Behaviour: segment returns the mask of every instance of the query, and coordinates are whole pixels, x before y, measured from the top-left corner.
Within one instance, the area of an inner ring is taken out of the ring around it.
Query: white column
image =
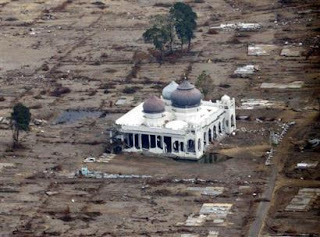
[[[133,140],[133,148],[135,148],[135,134],[133,132],[132,136]]]
[[[141,151],[142,149],[142,135],[140,134],[138,134],[138,142],[140,149]]]
[[[209,128],[206,133],[206,139],[205,137],[206,141],[206,145],[209,145]]]

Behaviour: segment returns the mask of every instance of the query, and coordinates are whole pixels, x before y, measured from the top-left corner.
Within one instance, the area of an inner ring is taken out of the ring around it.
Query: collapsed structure
[[[129,152],[137,152],[148,151],[152,153],[192,160],[200,159],[204,153],[207,146],[214,140],[220,140],[224,135],[229,134],[236,129],[235,108],[235,100],[226,95],[222,96],[221,100],[215,102],[202,100],[202,95],[200,91],[186,79],[179,85],[173,81],[163,89],[161,99],[153,95],[117,120],[116,119],[117,133],[110,132],[111,144],[115,139],[121,140],[121,145],[123,150]]]

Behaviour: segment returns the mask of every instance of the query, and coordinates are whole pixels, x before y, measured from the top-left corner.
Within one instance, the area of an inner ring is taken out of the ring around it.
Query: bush
[[[59,97],[64,94],[66,94],[71,92],[70,88],[66,87],[59,87],[57,88],[49,94],[52,96]]]
[[[135,93],[137,88],[135,87],[130,87],[126,86],[122,91],[122,92],[127,94],[131,94]]]

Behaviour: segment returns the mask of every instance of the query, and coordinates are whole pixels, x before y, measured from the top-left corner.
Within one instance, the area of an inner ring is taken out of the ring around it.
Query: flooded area
[[[81,120],[89,118],[98,118],[103,115],[105,116],[105,114],[101,111],[79,110],[65,110],[55,119],[54,124],[69,124],[80,121]]]
[[[192,160],[174,159],[174,160],[178,162],[192,163],[199,164],[214,164],[226,161],[231,159],[234,158],[226,155],[225,155],[217,153],[206,153],[201,159],[197,160]]]

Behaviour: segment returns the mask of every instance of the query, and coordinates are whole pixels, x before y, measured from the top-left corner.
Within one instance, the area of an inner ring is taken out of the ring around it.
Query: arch
[[[205,132],[204,131],[203,136],[204,145],[206,145],[206,141],[207,133]]]
[[[195,144],[194,140],[190,139],[188,141],[188,147],[187,145],[188,152],[195,152]]]
[[[217,129],[215,125],[213,127],[213,139],[216,139],[217,137]]]
[[[208,139],[210,143],[212,140],[212,131],[209,127],[208,133],[209,139]]]
[[[161,149],[163,149],[162,144],[162,137],[161,136],[157,136],[157,147]]]
[[[165,150],[165,152],[170,153],[171,153],[172,149],[171,141],[171,137],[164,136],[164,141],[163,139]]]
[[[218,125],[218,133],[221,134],[222,133],[221,120]]]
[[[184,142],[180,142],[180,149],[183,153],[184,151]]]
[[[140,149],[139,138],[140,135],[139,134],[135,134],[134,137],[135,143],[135,147],[136,149]]]
[[[173,144],[173,148],[174,152],[179,152],[179,141],[175,141]]]
[[[128,136],[128,145],[129,147],[133,147],[133,140],[134,138],[132,133],[129,133]]]

